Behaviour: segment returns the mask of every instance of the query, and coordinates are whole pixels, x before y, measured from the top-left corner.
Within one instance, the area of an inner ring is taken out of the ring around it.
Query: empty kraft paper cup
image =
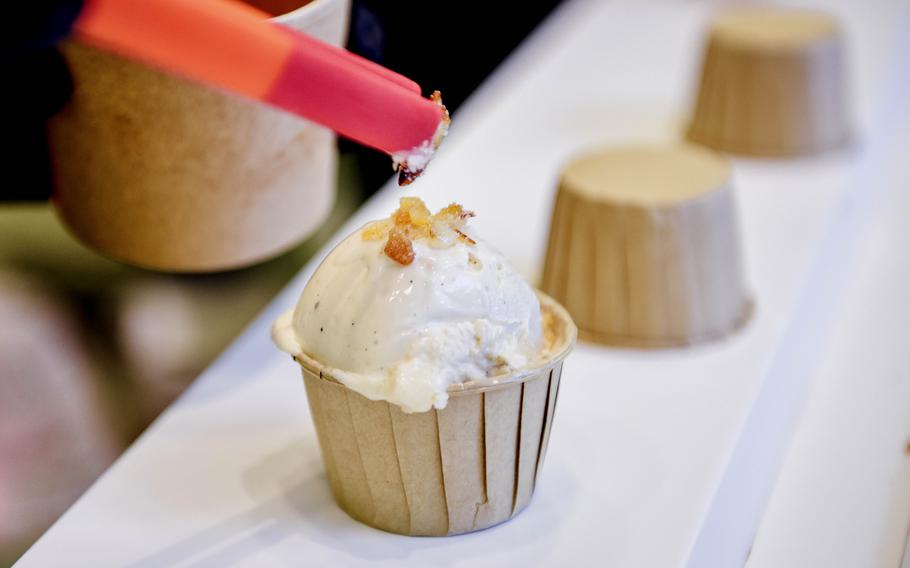
[[[334,136],[329,130],[293,115],[162,72],[70,39],[61,46],[73,76],[75,89],[67,106],[48,123],[56,181],[54,201],[59,215],[76,237],[110,257],[145,267],[171,271],[215,271],[248,265],[281,253],[312,233],[330,212],[335,193],[336,163]],[[308,3],[298,2],[272,2],[272,10],[295,9],[272,20],[335,45],[342,45],[347,31],[349,0],[314,0]]]
[[[748,319],[752,307],[743,283],[738,230],[728,161],[720,155],[697,146],[685,145],[670,147],[620,147],[589,153],[568,164],[562,174],[552,218],[542,288],[565,306],[578,325],[580,338],[608,345],[644,348],[684,346],[719,338],[732,333]]]
[[[726,152],[762,156],[793,156],[817,153],[842,145],[849,137],[845,52],[844,40],[837,22],[826,13],[775,7],[732,8],[721,13],[711,27],[703,63],[700,85],[688,134],[689,140]]]
[[[477,531],[509,520],[528,505],[542,468],[557,400],[563,361],[574,345],[576,329],[567,312],[550,298],[540,295],[549,346],[546,359],[540,366],[450,387],[448,404],[445,409],[409,414],[389,402],[370,400],[337,382],[322,365],[303,353],[295,357],[302,367],[308,400],[332,493],[340,507],[356,520],[385,531],[412,536],[445,536]]]

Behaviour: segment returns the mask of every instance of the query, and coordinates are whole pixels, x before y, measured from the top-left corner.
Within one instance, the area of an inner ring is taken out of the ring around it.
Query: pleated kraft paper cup
[[[849,136],[846,67],[846,50],[841,29],[833,17],[821,12],[775,7],[742,7],[723,11],[713,22],[706,47],[699,90],[688,135],[690,140],[722,151],[757,156],[792,156],[816,153],[835,148],[846,142]]]
[[[704,342],[730,334],[747,320],[753,306],[744,286],[739,238],[729,162],[720,155],[692,144],[666,147],[635,146],[610,148],[580,156],[563,169],[552,218],[542,288],[565,306],[579,326],[581,338],[608,345],[643,348],[677,347]]]
[[[339,506],[356,520],[385,531],[411,536],[445,536],[477,531],[509,520],[528,505],[541,471],[553,421],[564,360],[575,343],[576,329],[567,312],[552,299],[540,294],[549,345],[547,360],[539,366],[487,379],[454,385],[449,390],[449,400],[445,409],[409,414],[389,402],[370,400],[337,382],[320,363],[303,353],[294,357],[302,367],[307,395],[332,492]]]

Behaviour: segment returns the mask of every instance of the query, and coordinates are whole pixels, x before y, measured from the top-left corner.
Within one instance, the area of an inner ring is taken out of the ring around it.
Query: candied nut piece
[[[460,204],[452,203],[447,206],[435,214],[434,217],[441,220],[445,220],[460,227],[464,225],[468,219],[476,215],[471,211],[465,210]]]
[[[400,208],[393,213],[392,218],[395,225],[405,231],[411,238],[424,238],[429,237],[431,216],[430,212],[425,205],[419,198],[410,197],[400,198]]]
[[[455,232],[458,234],[458,238],[464,242],[465,242],[470,245],[476,245],[476,242],[461,231],[455,228]]]
[[[474,216],[473,212],[464,210],[462,206],[453,203],[436,213],[432,218],[432,234],[433,238],[431,245],[437,247],[444,247],[451,246],[457,240],[464,242],[470,245],[476,244],[473,240],[468,237],[460,230],[466,223],[468,219]]]
[[[410,240],[402,230],[396,227],[389,231],[389,236],[383,251],[389,258],[402,265],[408,265],[412,263],[415,256],[412,244]]]
[[[389,231],[393,226],[391,219],[383,219],[385,220],[376,221],[369,224],[362,232],[362,238],[365,240],[379,240],[386,237]]]

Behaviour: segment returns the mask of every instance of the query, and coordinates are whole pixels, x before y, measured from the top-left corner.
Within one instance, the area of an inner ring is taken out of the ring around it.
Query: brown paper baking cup
[[[640,147],[613,148],[588,154],[567,165],[561,177],[552,219],[542,289],[564,305],[577,323],[581,338],[609,345],[649,348],[683,346],[726,336],[746,321],[752,309],[742,282],[739,241],[728,162],[719,155],[693,145],[662,148]]]
[[[764,7],[731,9],[718,16],[711,27],[704,57],[700,86],[688,135],[690,140],[719,150],[749,155],[788,156],[817,153],[845,143],[849,133],[844,41],[836,20],[824,13],[783,8]]]
[[[556,336],[547,361],[538,367],[488,379],[462,384],[450,389],[448,405],[444,409],[410,414],[387,402],[370,400],[335,381],[321,365],[304,354],[294,358],[301,364],[309,404],[332,492],[338,504],[353,518],[378,529],[411,536],[446,536],[476,531],[507,521],[525,508],[530,501],[543,464],[558,395],[563,362],[575,342],[575,327],[566,311],[553,300],[541,294],[541,307],[550,313]]]
[[[164,73],[70,39],[61,46],[74,78],[75,90],[67,106],[49,122],[49,139],[52,147],[56,182],[54,202],[61,218],[76,237],[108,256],[136,265],[168,271],[213,271],[248,265],[282,252],[312,233],[327,216],[334,200],[336,172],[334,136],[330,131],[299,117]],[[349,0],[317,0],[272,20],[340,46],[346,36]]]

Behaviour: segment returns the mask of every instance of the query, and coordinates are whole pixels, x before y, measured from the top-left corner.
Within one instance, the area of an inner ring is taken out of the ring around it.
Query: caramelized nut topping
[[[458,235],[459,240],[461,240],[466,243],[470,245],[476,245],[476,241],[475,241],[469,237],[459,230],[455,228],[455,231]]]
[[[460,204],[452,203],[435,214],[435,217],[444,219],[457,220],[465,221],[470,218],[476,216],[473,212],[464,210]]]
[[[412,244],[404,232],[400,228],[396,227],[389,232],[388,240],[383,250],[388,257],[402,265],[408,265],[412,263],[415,256]]]
[[[474,216],[473,212],[467,211],[460,205],[453,203],[432,215],[421,199],[414,197],[405,197],[400,199],[399,208],[387,219],[371,223],[362,232],[362,239],[367,240],[380,240],[386,237],[387,241],[383,250],[388,257],[403,265],[407,265],[414,261],[413,240],[426,239],[431,246],[440,248],[450,246],[457,240],[472,246],[477,243],[461,231],[468,219]]]
[[[362,231],[362,235],[363,239],[368,241],[379,240],[385,237],[393,227],[394,223],[389,219],[382,220],[371,223]]]

